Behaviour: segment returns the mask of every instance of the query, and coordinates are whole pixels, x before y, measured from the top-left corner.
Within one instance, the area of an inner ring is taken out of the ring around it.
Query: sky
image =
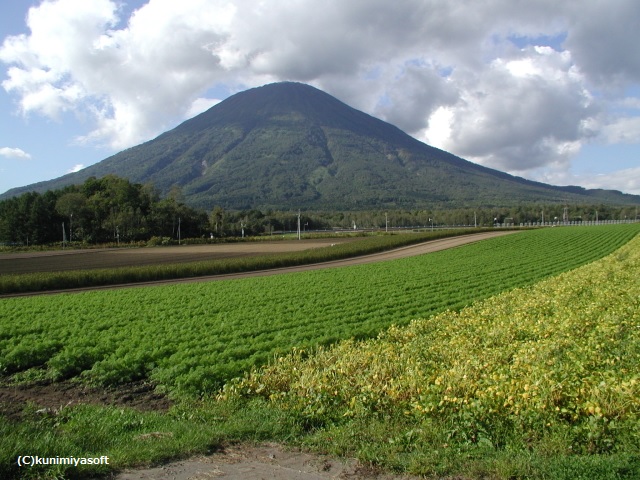
[[[0,191],[57,177],[87,167],[117,152],[153,138],[239,91],[277,81],[298,81],[316,86],[352,106],[393,124],[420,140],[485,166],[544,183],[611,189],[640,195],[640,3],[636,0],[495,0],[478,2],[470,0],[197,0],[2,0],[0,4]]]

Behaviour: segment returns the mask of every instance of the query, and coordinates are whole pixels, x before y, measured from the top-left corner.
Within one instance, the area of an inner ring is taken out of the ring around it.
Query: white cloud
[[[393,77],[384,83],[388,86],[384,91],[384,97],[385,103],[379,104],[374,113],[378,116],[408,132],[416,133],[428,126],[430,116],[435,110],[455,103],[460,96],[457,87],[447,79],[438,65],[422,64],[409,64],[401,68]],[[411,95],[406,94],[411,91]]]
[[[607,143],[615,144],[620,143],[640,143],[640,117],[621,117],[613,120],[609,123],[604,125],[601,130],[600,135]]]
[[[204,112],[219,103],[220,101],[219,99],[205,98],[198,98],[194,100],[183,118],[187,119],[191,118],[199,114]]]
[[[16,65],[9,69],[7,79],[1,84],[8,92],[15,92],[20,95],[22,112],[26,114],[33,111],[55,118],[60,112],[75,108],[76,103],[83,100],[90,92],[91,85],[81,80],[83,76],[100,68],[100,59],[92,54],[91,43],[116,21],[115,5],[107,0],[97,0],[91,3],[80,0],[64,0],[62,1],[44,1],[39,7],[30,8],[27,21],[32,34],[7,37],[0,51],[0,58],[3,62]]]
[[[67,173],[73,173],[77,172],[81,170],[86,166],[82,164],[77,164],[67,171]]]
[[[623,98],[616,102],[612,102],[616,105],[623,108],[634,110],[640,110],[640,98],[636,97],[627,97]]]
[[[569,185],[578,185],[588,189],[594,189],[617,190],[629,194],[640,195],[640,167],[634,167],[625,169],[616,170],[605,173],[584,173],[576,174],[563,168],[547,168],[543,170],[539,170],[531,171],[529,177],[534,180],[554,185],[564,186]]]
[[[31,155],[19,148],[1,147],[0,150],[0,156],[8,158],[25,159],[31,159]]]
[[[433,146],[444,149],[451,135],[451,129],[454,113],[452,109],[447,107],[439,107],[431,114],[428,123],[428,128],[425,130],[423,135],[425,142]]]
[[[520,172],[559,162],[566,164],[591,134],[585,127],[599,113],[599,109],[586,90],[584,78],[574,69],[569,53],[535,49],[528,49],[514,54],[512,58],[497,58],[481,70],[469,71],[457,71],[452,74],[452,80],[460,90],[459,100],[447,109],[447,130],[451,133],[445,138],[440,134],[439,143],[442,148],[492,167],[511,172]],[[438,127],[433,123],[443,118],[433,118],[430,127],[431,132],[437,128],[442,132],[443,127]]]
[[[23,114],[38,113],[53,118],[65,111],[90,113],[97,126],[80,141],[106,142],[114,148],[124,148],[148,138],[187,111],[192,102],[225,71],[208,47],[221,41],[225,32],[221,31],[233,6],[201,0],[186,0],[179,3],[153,0],[132,14],[124,28],[114,29],[118,19],[118,8],[115,2],[108,0],[85,1],[81,0],[46,0],[39,6],[30,9],[27,22],[32,34],[8,37],[0,50],[0,60],[11,65],[7,78],[2,84],[5,90],[19,95]]]
[[[490,166],[521,174],[547,168],[555,172],[568,171],[571,160],[585,143],[601,137],[610,142],[637,141],[638,121],[631,112],[624,118],[605,115],[606,108],[637,107],[637,101],[624,99],[624,87],[640,83],[640,57],[636,49],[640,4],[635,0],[603,2],[510,1],[460,3],[441,0],[408,0],[399,3],[386,0],[326,0],[321,7],[309,0],[256,2],[252,0],[150,0],[125,19],[115,0],[45,0],[28,12],[29,34],[7,37],[0,49],[0,59],[8,66],[3,88],[18,98],[21,112],[55,118],[68,111],[95,122],[80,142],[105,143],[117,150],[147,140],[180,121],[207,109],[217,101],[204,98],[209,89],[222,85],[231,91],[279,80],[305,81],[329,92],[350,105],[390,121],[414,135],[457,154]],[[566,38],[551,46],[544,38]],[[524,48],[511,41],[517,37],[525,43]]]
[[[567,2],[570,23],[566,44],[566,48],[570,49],[581,68],[593,81],[597,81],[601,88],[619,88],[629,82],[640,83],[640,56],[636,47],[640,22],[640,3],[632,0],[612,0],[611,1]]]
[[[589,188],[613,189],[631,194],[640,195],[640,167],[626,169],[612,172],[605,174],[600,174],[592,176],[582,176],[577,178],[579,185]]]

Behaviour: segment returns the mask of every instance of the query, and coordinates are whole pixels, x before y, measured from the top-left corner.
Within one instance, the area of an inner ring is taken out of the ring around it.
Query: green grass
[[[141,412],[128,408],[87,405],[64,407],[54,412],[40,413],[35,406],[28,408],[19,424],[0,417],[0,478],[50,479],[59,478],[94,478],[98,475],[137,465],[156,465],[171,459],[200,454],[211,454],[230,442],[242,441],[255,442],[268,439],[284,441],[302,433],[300,427],[286,413],[265,408],[264,402],[220,402],[207,401],[185,403],[174,406],[169,413]],[[109,465],[76,467],[65,465],[52,466],[18,467],[17,462],[18,455],[37,455],[41,457],[99,457],[105,455],[109,457]]]

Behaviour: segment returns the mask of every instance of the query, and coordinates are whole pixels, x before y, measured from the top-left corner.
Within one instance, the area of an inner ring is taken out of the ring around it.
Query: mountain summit
[[[42,191],[82,182],[91,176],[118,175],[138,183],[152,183],[165,194],[174,186],[180,186],[187,204],[207,209],[217,205],[227,208],[322,209],[355,209],[484,206],[509,205],[527,202],[631,203],[639,200],[637,196],[625,195],[613,191],[587,190],[577,187],[556,187],[519,178],[472,163],[418,141],[392,125],[352,108],[324,92],[305,84],[284,82],[251,89],[232,96],[203,113],[150,141],[119,153],[83,170],[46,182],[11,190],[1,197],[12,196],[30,190]]]

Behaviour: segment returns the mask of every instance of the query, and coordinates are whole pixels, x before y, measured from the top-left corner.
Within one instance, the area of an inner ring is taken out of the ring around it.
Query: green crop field
[[[329,344],[342,339],[371,337],[392,324],[403,325],[415,318],[426,317],[447,309],[459,309],[474,301],[578,266],[608,254],[637,234],[638,224],[610,227],[559,228],[524,232],[422,257],[348,268],[224,282],[167,286],[33,298],[6,299],[0,302],[0,371],[5,376],[50,378],[56,380],[76,377],[93,384],[110,385],[148,378],[170,393],[195,395],[217,389],[226,381],[295,347],[302,348]]]
[[[304,442],[316,448],[401,470],[439,476],[463,474],[462,478],[632,478],[640,472],[638,417],[638,240],[617,251],[640,232],[640,223],[619,226],[554,228],[526,231],[424,256],[347,268],[228,281],[0,300],[0,387],[46,381],[112,386],[137,380],[150,380],[177,402],[167,413],[141,412],[129,408],[88,405],[69,406],[50,411],[27,405],[19,417],[0,417],[0,477],[62,478],[72,474],[92,475],[116,468],[211,451],[225,441],[275,439]],[[25,453],[41,455],[110,455],[114,462],[109,467],[74,469],[62,466],[19,470],[14,459]],[[612,254],[606,259],[536,286],[537,282]],[[246,373],[268,363],[266,371]]]

